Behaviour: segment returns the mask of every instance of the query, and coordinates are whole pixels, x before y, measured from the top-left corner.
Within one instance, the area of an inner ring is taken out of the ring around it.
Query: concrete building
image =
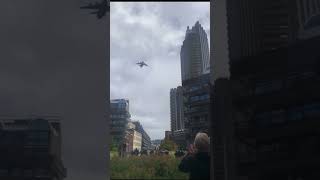
[[[171,132],[173,132],[179,130],[184,129],[184,124],[183,101],[183,88],[180,86],[176,87],[178,88],[172,88],[170,91],[170,109],[171,127]]]
[[[138,149],[140,151],[141,151],[142,145],[142,137],[141,133],[137,132],[139,131],[134,131],[133,134],[133,150]]]
[[[262,0],[258,1],[250,0],[225,0],[216,3],[224,3],[226,7],[219,11],[225,10],[224,15],[220,15],[226,16],[226,24],[215,28],[227,28],[226,32],[228,35],[229,57],[234,61],[240,58],[257,54],[282,47],[286,47],[291,42],[296,40],[298,35],[298,27],[296,13],[296,6],[294,1],[286,0]],[[220,14],[217,14],[218,19]]]
[[[129,153],[136,149],[139,149],[137,150],[141,151],[142,145],[142,134],[135,129],[137,128],[134,122],[130,121],[129,121],[127,125],[125,140],[126,148],[126,152]]]
[[[213,46],[216,48],[223,48],[215,51],[219,54],[213,54],[211,55],[221,59],[217,62],[212,62],[213,70],[217,76],[221,70],[226,70],[230,57],[230,62],[238,60],[242,57],[246,57],[263,53],[263,52],[278,49],[276,48],[286,47],[290,44],[300,39],[304,39],[317,36],[319,31],[320,11],[319,6],[320,0],[262,0],[258,1],[252,0],[219,0],[212,4],[217,10],[213,12],[212,22],[216,22],[220,25],[214,28],[213,40],[215,39]],[[222,68],[221,62],[225,62]],[[219,63],[219,65],[215,65],[215,63]]]
[[[127,123],[127,129],[136,129],[136,124],[134,122],[130,121]]]
[[[125,99],[115,99],[110,101],[110,115],[111,123],[110,127],[111,133],[111,137],[113,142],[119,145],[120,144],[123,142],[123,137],[124,139],[126,127],[129,121],[131,116],[129,112],[129,100]]]
[[[172,133],[172,137],[174,142],[179,146],[177,147],[184,149],[188,146],[187,141],[187,131],[184,129],[180,129],[182,130],[177,130]]]
[[[196,78],[185,80],[182,84],[183,88],[184,104],[184,117],[185,129],[183,134],[187,134],[186,138],[187,144],[193,143],[195,136],[198,132],[204,132],[209,133],[209,126],[210,104],[210,74],[205,74]]]
[[[151,148],[151,140],[149,136],[143,128],[143,127],[140,123],[139,121],[133,121],[133,122],[135,125],[135,130],[139,132],[140,134],[141,132],[142,138],[142,144],[141,149],[144,150],[150,150]]]
[[[200,76],[200,75],[205,74],[210,72],[210,64],[209,49],[207,35],[205,31],[199,22],[198,20],[194,26],[190,30],[188,25],[186,32],[185,39],[181,48],[180,56],[181,58],[181,71],[182,81]]]
[[[316,169],[320,164],[318,160],[320,153],[314,150],[320,148],[320,132],[314,129],[320,128],[320,123],[317,121],[320,117],[320,97],[318,84],[320,76],[319,73],[319,60],[320,54],[317,49],[320,45],[320,37],[311,39],[293,44],[287,48],[283,48],[244,59],[231,67],[232,100],[233,122],[235,122],[233,143],[238,148],[233,155],[239,158],[238,165],[234,167],[236,176],[248,176],[252,179],[318,179],[320,176]],[[257,169],[260,174],[255,174]]]
[[[172,140],[172,132],[170,131],[165,131],[165,138],[163,139]]]
[[[212,108],[213,114],[211,127],[213,131],[212,146],[213,151],[212,166],[213,178],[217,180],[244,179],[249,180],[284,179],[318,179],[320,175],[316,171],[319,154],[313,150],[319,148],[319,132],[313,129],[320,127],[313,119],[318,119],[320,110],[319,105],[318,81],[319,77],[319,42],[317,16],[319,1],[309,0],[294,1],[286,0],[218,0],[213,3],[213,22],[220,26],[214,26],[213,33],[215,52],[214,57],[217,61],[212,62],[213,73],[211,78],[214,85],[212,95],[214,100]]]
[[[61,132],[60,117],[1,117],[0,122],[0,179],[24,179],[28,180],[30,179],[63,180],[66,176],[66,169],[62,163],[61,150]]]

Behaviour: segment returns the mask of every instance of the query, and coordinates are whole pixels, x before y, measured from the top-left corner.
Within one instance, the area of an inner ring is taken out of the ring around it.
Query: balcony
[[[311,99],[320,98],[320,94],[317,92],[320,92],[320,76],[314,72],[310,71],[305,71],[307,72],[292,73],[285,76],[280,76],[275,79],[263,80],[258,81],[253,79],[251,83],[249,80],[234,80],[233,85],[233,94],[234,102],[240,106],[254,104],[262,104],[265,106],[271,106],[275,103],[284,104],[290,103],[294,101],[302,101],[306,99]]]
[[[251,133],[255,134],[258,139],[269,139],[279,137],[285,137],[296,136],[300,134],[311,133],[320,134],[320,127],[319,129],[320,123],[318,119],[319,118],[313,119],[311,119],[305,118],[300,121],[292,122],[288,122],[279,126],[275,125],[267,127],[263,127],[257,128],[254,130],[256,131]]]

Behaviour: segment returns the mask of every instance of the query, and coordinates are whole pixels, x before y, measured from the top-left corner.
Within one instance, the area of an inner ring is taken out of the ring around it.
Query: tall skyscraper
[[[175,131],[184,129],[184,122],[183,103],[183,91],[181,86],[176,87],[178,88],[174,88],[170,90],[170,104],[171,122],[171,132],[173,133]]]
[[[183,101],[182,106],[183,124],[183,128],[179,129],[179,123],[174,124],[175,121],[172,121],[172,130],[175,141],[182,147],[193,141],[195,134],[201,131],[208,132],[209,112],[209,95],[208,91],[209,87],[210,59],[207,35],[198,20],[195,25],[190,29],[187,27],[185,38],[182,45],[180,54],[181,60],[181,66],[182,84],[181,93]]]
[[[189,79],[198,77],[203,74],[209,73],[210,71],[210,66],[209,47],[208,42],[207,35],[205,31],[199,22],[198,20],[195,25],[190,30],[188,25],[186,32],[185,39],[181,48],[180,56],[181,60],[181,71],[182,81]]]

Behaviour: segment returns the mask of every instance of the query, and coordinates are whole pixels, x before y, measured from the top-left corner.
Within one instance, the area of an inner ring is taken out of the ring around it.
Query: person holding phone
[[[183,172],[189,173],[189,179],[192,180],[209,180],[210,178],[210,164],[209,147],[210,143],[208,135],[205,133],[197,133],[193,144],[189,145],[188,149],[188,153],[185,155],[181,161],[179,166],[179,170]]]

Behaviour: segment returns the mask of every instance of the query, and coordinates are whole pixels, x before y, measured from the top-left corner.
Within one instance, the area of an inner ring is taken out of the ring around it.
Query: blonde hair
[[[210,141],[208,135],[205,133],[197,133],[196,138],[195,136],[194,144],[196,148],[199,152],[207,152],[209,151],[209,147]]]

